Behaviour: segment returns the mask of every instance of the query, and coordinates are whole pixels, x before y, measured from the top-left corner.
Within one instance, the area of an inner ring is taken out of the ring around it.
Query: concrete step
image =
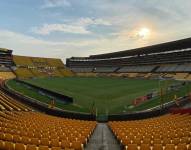
[[[106,123],[98,123],[98,124],[94,132],[85,148],[85,150],[119,150],[121,149],[119,144],[117,140],[115,138],[113,134],[109,128]]]

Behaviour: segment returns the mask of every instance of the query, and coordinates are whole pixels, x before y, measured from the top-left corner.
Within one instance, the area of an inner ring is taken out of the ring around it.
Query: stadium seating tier
[[[178,150],[191,149],[191,127],[190,129],[191,121],[191,116],[188,114],[181,115],[179,114],[171,115],[173,114],[169,114],[159,117],[141,120],[129,121],[117,121],[109,122],[108,124],[119,141],[124,145],[125,149],[130,150],[139,150],[137,149],[144,150],[156,150]]]
[[[35,149],[42,150],[46,149],[48,150],[67,149],[82,150],[87,141],[92,133],[97,123],[93,121],[87,121],[71,119],[60,118],[47,115],[36,112],[29,111],[29,112],[8,111],[0,112],[0,121],[1,119],[0,128],[0,149],[7,150],[22,150]]]
[[[47,58],[34,57],[18,56],[13,56],[14,63],[16,64],[16,70],[14,71],[18,78],[24,78],[41,77],[50,77],[54,76],[55,77],[72,76],[73,74],[73,72],[66,68],[64,64],[62,63],[61,59]]]
[[[10,71],[8,72],[0,72],[0,79],[4,80],[11,79],[15,78],[16,77],[14,73]]]

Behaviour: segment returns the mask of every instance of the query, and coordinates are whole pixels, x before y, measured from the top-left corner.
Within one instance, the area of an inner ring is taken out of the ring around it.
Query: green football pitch
[[[56,106],[62,109],[67,110],[81,112],[90,112],[95,109],[99,114],[112,113],[121,113],[135,111],[139,110],[143,110],[160,105],[161,99],[158,97],[156,97],[139,105],[135,107],[132,105],[132,101],[138,97],[143,96],[151,92],[159,91],[159,86],[161,84],[159,80],[134,79],[100,77],[70,77],[58,78],[40,78],[24,80],[27,82],[50,90],[56,92],[69,96],[73,98],[74,102],[73,104],[65,104],[59,101],[56,101]],[[45,95],[43,95],[38,92],[32,90],[14,80],[8,81],[8,86],[17,91],[23,94],[41,101],[46,103],[50,103],[50,98]],[[188,87],[183,87],[177,91],[173,91],[164,97],[164,102],[172,101],[174,94],[181,96],[186,94]],[[168,81],[168,85],[173,84],[179,81]]]

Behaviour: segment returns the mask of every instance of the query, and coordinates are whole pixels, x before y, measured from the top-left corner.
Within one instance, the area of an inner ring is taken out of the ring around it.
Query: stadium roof
[[[17,55],[13,55],[13,57],[27,58],[38,59],[52,59],[56,60],[54,59],[61,60],[60,58],[55,58],[51,57],[53,58],[49,57],[41,57],[29,56],[25,56]]]
[[[186,38],[188,39],[183,39],[175,41],[153,45],[145,47],[133,49],[121,51],[110,53],[94,55],[90,55],[89,59],[101,59],[110,58],[123,57],[135,55],[140,55],[154,53],[166,52],[176,50],[182,49],[191,48],[191,38]]]
[[[12,52],[12,50],[5,48],[0,48],[0,51],[7,52]]]

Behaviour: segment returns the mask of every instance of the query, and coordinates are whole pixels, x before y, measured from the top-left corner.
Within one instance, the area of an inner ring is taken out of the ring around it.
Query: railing
[[[56,108],[49,108],[47,104],[40,102],[39,101],[34,99],[21,94],[22,93],[18,93],[18,92],[11,89],[6,84],[1,84],[1,89],[7,94],[17,100],[18,100],[23,103],[29,106],[35,110],[46,113],[47,114],[62,117],[70,118],[74,119],[89,120],[96,120],[95,115],[87,113],[80,113],[71,111],[67,111]]]

